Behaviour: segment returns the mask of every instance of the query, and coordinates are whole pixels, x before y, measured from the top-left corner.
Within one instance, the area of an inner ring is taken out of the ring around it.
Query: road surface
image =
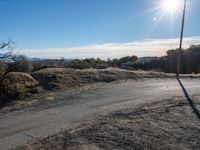
[[[146,79],[135,81],[134,80],[122,81],[117,83],[113,83],[105,84],[105,86],[101,86],[95,90],[88,91],[83,93],[68,97],[66,96],[60,101],[53,103],[50,105],[43,106],[39,106],[34,109],[30,108],[18,111],[0,115],[0,148],[1,150],[13,148],[17,145],[25,143],[30,140],[33,140],[33,138],[40,138],[57,133],[65,129],[73,128],[82,123],[86,121],[91,120],[100,115],[104,115],[111,112],[124,108],[137,107],[137,105],[150,102],[168,99],[178,96],[184,96],[181,88],[179,84],[176,79]],[[190,95],[198,95],[200,90],[200,79],[182,79],[183,83],[188,91]]]

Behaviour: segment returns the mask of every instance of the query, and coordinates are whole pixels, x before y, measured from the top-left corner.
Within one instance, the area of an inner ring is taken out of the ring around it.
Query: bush
[[[31,89],[37,85],[37,81],[30,75],[26,73],[22,73],[12,72],[8,74],[7,74],[5,79],[1,85],[0,88],[0,98],[3,99],[9,100],[15,98],[22,98],[26,97],[29,93]]]
[[[95,69],[105,69],[109,67],[109,65],[105,63],[101,64],[97,64],[95,67]]]
[[[28,88],[21,84],[11,84],[13,85],[8,85],[10,86],[6,85],[4,87],[4,91],[6,91],[6,94],[5,92],[4,96],[5,94],[11,96],[9,97],[18,98],[25,98],[28,94],[28,90],[29,92]]]
[[[20,56],[16,56],[15,59],[14,57],[15,61],[8,64],[8,66],[7,70],[10,71],[25,72],[31,72],[33,70],[33,66],[32,64],[28,59],[28,58],[22,55],[18,55]]]
[[[0,74],[4,74],[2,73],[5,72],[5,64],[2,62],[0,62]]]
[[[85,69],[92,68],[92,66],[89,62],[81,60],[75,59],[77,60],[74,60],[68,63],[65,67],[73,68],[78,69]]]

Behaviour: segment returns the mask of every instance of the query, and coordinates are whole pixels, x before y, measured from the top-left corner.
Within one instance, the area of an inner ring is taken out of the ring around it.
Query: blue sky
[[[141,42],[151,39],[156,43],[156,40],[165,39],[169,41],[171,39],[175,40],[179,37],[180,25],[180,14],[177,14],[173,20],[167,15],[160,19],[162,11],[154,9],[160,0],[0,0],[0,12],[1,16],[0,31],[0,40],[4,40],[10,37],[16,42],[16,49],[21,52],[27,55],[39,56],[44,57],[41,53],[42,49],[46,53],[52,51],[57,51],[57,57],[65,56],[66,57],[75,57],[80,58],[89,57],[93,55],[101,57],[105,57],[106,47],[105,45],[123,45],[129,43]],[[200,26],[200,0],[190,0],[188,7],[184,36],[188,38],[196,40],[195,37],[199,38],[200,32],[199,28]],[[108,51],[110,57],[125,55],[123,47],[120,47],[121,53],[117,54],[111,54],[115,51]],[[101,46],[105,49],[102,54],[95,47]],[[90,50],[84,50],[90,46]],[[84,51],[80,51],[82,47]],[[50,55],[47,57],[54,57]]]

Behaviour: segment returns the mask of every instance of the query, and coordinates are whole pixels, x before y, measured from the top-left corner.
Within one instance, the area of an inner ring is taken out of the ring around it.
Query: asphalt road
[[[179,84],[176,79],[146,79],[136,81],[132,80],[106,84],[94,90],[89,91],[74,95],[69,97],[65,96],[62,100],[46,106],[39,106],[34,109],[32,108],[9,113],[7,114],[0,115],[0,148],[1,150],[13,148],[17,145],[22,144],[26,142],[35,138],[40,138],[57,133],[65,129],[73,128],[85,122],[86,121],[91,120],[100,115],[104,115],[111,112],[124,108],[137,107],[137,105],[145,103],[149,103],[155,101],[169,99],[178,96],[184,96],[181,88]],[[189,95],[200,95],[200,79],[182,79],[183,83],[188,91]]]

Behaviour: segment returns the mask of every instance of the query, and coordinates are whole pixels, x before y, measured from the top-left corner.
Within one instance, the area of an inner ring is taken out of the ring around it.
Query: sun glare
[[[166,13],[168,13],[173,14],[178,12],[178,10],[179,12],[182,5],[182,1],[180,0],[161,0],[160,6],[162,10]]]

